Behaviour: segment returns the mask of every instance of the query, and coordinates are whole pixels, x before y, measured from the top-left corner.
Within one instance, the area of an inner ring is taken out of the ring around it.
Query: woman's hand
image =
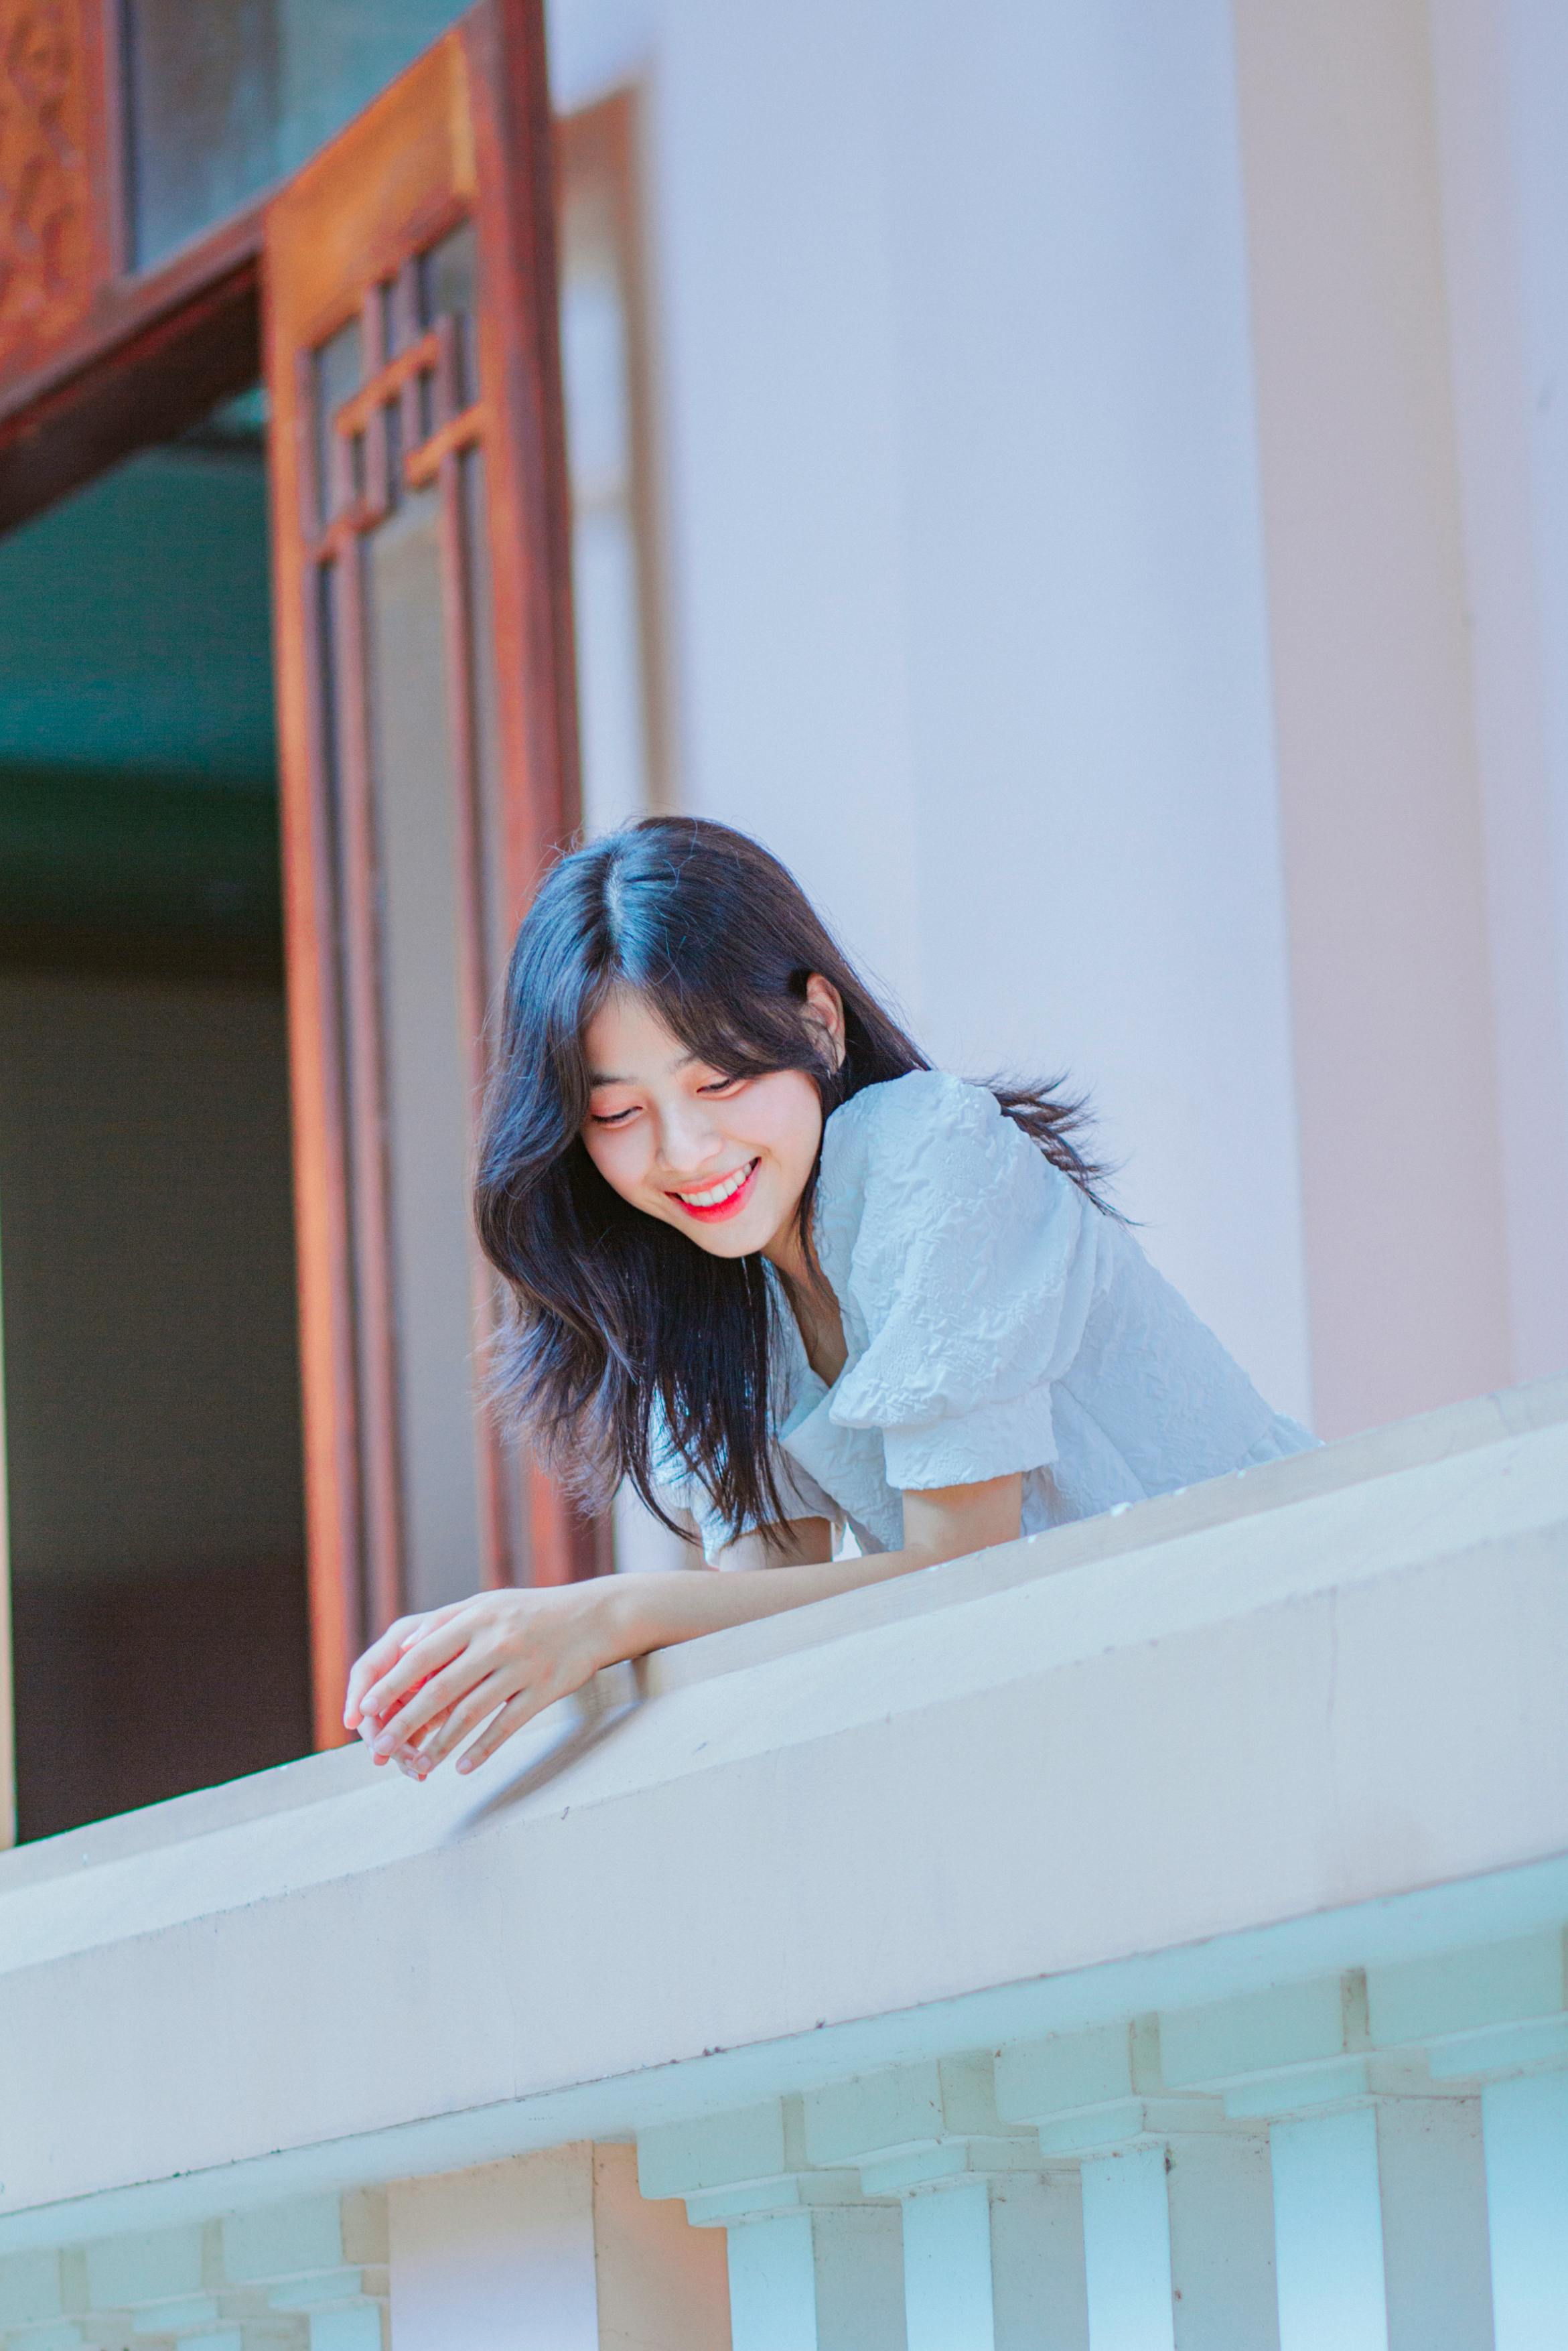
[[[357,1661],[350,1679],[344,1722],[368,1740],[378,1763],[392,1760],[421,1780],[467,1738],[456,1768],[466,1772],[489,1757],[517,1729],[611,1663],[809,1604],[1018,1538],[1023,1479],[1016,1472],[989,1481],[904,1494],[904,1545],[898,1552],[836,1561],[830,1557],[826,1520],[807,1520],[763,1530],[733,1548],[734,1572],[681,1569],[546,1588],[497,1590],[394,1625]]]
[[[357,1662],[350,1674],[344,1720],[369,1742],[378,1764],[392,1760],[421,1780],[462,1741],[479,1731],[457,1760],[458,1771],[471,1771],[537,1713],[576,1689],[620,1654],[610,1627],[615,1588],[608,1580],[559,1587],[492,1590],[439,1610],[398,1620]]]

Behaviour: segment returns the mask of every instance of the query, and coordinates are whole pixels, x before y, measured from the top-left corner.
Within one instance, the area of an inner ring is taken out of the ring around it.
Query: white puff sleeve
[[[836,1165],[823,1167],[825,1192],[858,1206],[858,1229],[841,1234],[849,1259],[838,1280],[852,1361],[832,1394],[830,1418],[841,1426],[881,1431],[888,1485],[902,1491],[966,1484],[1049,1466],[1057,1456],[1051,1389],[1076,1355],[1094,1293],[1103,1215],[1004,1113],[990,1092],[934,1071],[865,1090],[834,1115],[830,1130]],[[826,1258],[833,1255],[831,1229],[821,1234]]]

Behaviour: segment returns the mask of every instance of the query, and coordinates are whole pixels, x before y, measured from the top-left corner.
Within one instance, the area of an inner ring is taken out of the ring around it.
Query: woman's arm
[[[456,1768],[470,1771],[535,1715],[611,1664],[1016,1539],[1020,1530],[1022,1479],[1015,1474],[977,1484],[904,1493],[904,1546],[895,1552],[835,1561],[827,1556],[828,1522],[812,1520],[745,1539],[727,1555],[745,1562],[724,1573],[686,1570],[606,1578],[570,1586],[488,1592],[428,1617],[400,1620],[359,1660],[350,1677],[344,1722],[368,1739],[379,1762],[394,1759],[421,1778],[476,1731]]]
[[[827,1518],[812,1518],[768,1526],[727,1546],[717,1564],[731,1573],[826,1562],[832,1558],[832,1527]]]

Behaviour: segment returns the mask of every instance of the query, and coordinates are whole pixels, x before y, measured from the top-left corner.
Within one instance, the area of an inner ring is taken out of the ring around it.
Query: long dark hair
[[[817,1083],[824,1116],[863,1088],[931,1066],[857,974],[784,865],[747,835],[709,820],[650,818],[564,854],[547,874],[520,928],[507,976],[501,1029],[481,1136],[475,1209],[482,1248],[507,1284],[509,1310],[493,1368],[496,1398],[585,1505],[601,1506],[623,1477],[663,1522],[653,1456],[658,1422],[734,1531],[786,1518],[768,1457],[769,1395],[777,1306],[761,1256],[725,1259],[622,1199],[597,1172],[580,1137],[591,1102],[585,1032],[612,989],[633,990],[699,1061],[737,1077],[799,1069]],[[1001,1109],[1092,1199],[1101,1173],[1073,1141],[1085,1112],[1048,1086],[992,1084]],[[842,998],[847,1051],[835,1070],[803,1010],[810,974],[830,981]],[[809,1262],[814,1172],[799,1207]]]

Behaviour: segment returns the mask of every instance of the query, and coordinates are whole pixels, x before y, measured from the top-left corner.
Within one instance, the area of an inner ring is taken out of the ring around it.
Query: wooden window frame
[[[129,268],[120,0],[55,0],[71,82],[66,117],[81,136],[60,136],[51,164],[58,212],[71,211],[82,225],[68,244],[72,275],[57,305],[57,329],[7,350],[0,335],[0,530],[9,530],[152,441],[170,438],[256,378],[260,360],[259,277],[264,203],[255,202],[148,272]],[[0,0],[0,55],[30,15],[26,0]]]

